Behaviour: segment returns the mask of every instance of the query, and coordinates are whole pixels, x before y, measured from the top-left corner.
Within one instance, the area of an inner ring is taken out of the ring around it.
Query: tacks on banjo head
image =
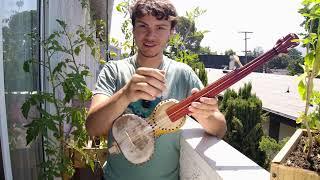
[[[138,116],[133,114],[125,114],[117,119],[114,123],[112,129],[112,133],[115,140],[121,151],[127,160],[134,164],[140,164],[148,161],[151,157],[154,151],[155,140],[154,133],[151,127],[145,120]]]
[[[170,107],[179,103],[179,101],[174,99],[169,99],[167,100],[161,101],[155,108],[152,114],[150,115],[149,119],[149,123],[152,127],[154,129],[155,137],[158,137],[164,134],[166,134],[174,132],[178,130],[184,125],[186,118],[186,116],[184,116],[173,122],[170,118],[166,112],[166,110]]]

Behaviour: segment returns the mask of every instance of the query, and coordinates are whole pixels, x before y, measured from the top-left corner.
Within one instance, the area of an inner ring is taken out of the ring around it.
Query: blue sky
[[[218,52],[219,54],[228,49],[232,49],[237,52],[238,55],[243,55],[244,45],[244,34],[240,34],[239,31],[252,31],[253,33],[249,35],[248,46],[248,50],[252,50],[256,47],[260,46],[266,51],[272,48],[277,40],[281,37],[289,33],[298,33],[303,32],[303,28],[299,26],[303,20],[303,17],[296,11],[301,7],[300,0],[233,0],[171,0],[176,7],[179,15],[185,15],[185,12],[198,6],[202,9],[207,9],[206,13],[200,17],[196,23],[199,30],[209,30],[202,42],[202,46],[210,46],[211,49]],[[111,31],[111,36],[123,39],[120,27],[123,19],[115,9],[113,12]],[[115,6],[122,1],[115,0]]]

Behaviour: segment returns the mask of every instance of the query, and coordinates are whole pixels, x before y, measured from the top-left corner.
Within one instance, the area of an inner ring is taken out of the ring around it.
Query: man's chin
[[[161,53],[148,53],[140,52],[142,56],[146,57],[147,58],[152,58],[156,57]]]

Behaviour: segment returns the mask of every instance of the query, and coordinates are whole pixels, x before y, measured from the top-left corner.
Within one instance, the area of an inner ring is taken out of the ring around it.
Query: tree
[[[6,91],[18,91],[33,90],[38,86],[28,82],[31,78],[39,76],[36,65],[32,70],[32,73],[26,75],[21,68],[16,69],[23,66],[24,60],[32,58],[37,59],[38,57],[38,43],[27,37],[27,35],[31,30],[36,33],[38,25],[37,15],[37,11],[31,10],[33,11],[26,11],[14,14],[8,20],[8,26],[3,26],[3,35],[4,41],[3,45],[4,53],[3,52],[4,60],[4,64],[5,68],[4,71],[6,79]],[[15,76],[12,76],[12,72],[15,72]],[[33,82],[37,82],[36,80]]]
[[[263,48],[259,46],[254,48],[252,56],[255,58],[263,54],[264,52]]]
[[[288,54],[290,57],[290,59],[289,64],[287,68],[289,72],[289,76],[290,75],[302,74],[304,70],[303,71],[302,64],[304,63],[303,60],[302,53],[296,49],[294,48],[295,49],[291,49],[288,53]]]
[[[235,51],[231,50],[233,49],[229,49],[227,50],[226,50],[224,54],[228,56],[235,55],[236,54]]]
[[[202,55],[217,55],[217,52],[216,51],[212,51],[210,47],[208,46],[204,46],[206,47],[200,47],[199,54]]]
[[[200,44],[201,42],[204,37],[204,33],[200,31],[197,31],[195,24],[195,21],[186,17],[182,16],[180,16],[178,21],[176,29],[176,32],[181,35],[180,36],[183,42],[184,42],[185,48],[195,53],[199,53],[201,45],[200,47]]]
[[[176,28],[176,34],[172,36],[168,44],[168,46],[164,53],[166,55],[172,59],[189,65],[194,71],[205,86],[207,85],[207,73],[204,65],[199,59],[198,55],[201,51],[201,47],[200,44],[204,36],[207,31],[198,31],[195,26],[195,19],[204,13],[205,13],[205,10],[201,10],[198,7],[186,13],[186,16],[179,17],[178,22]],[[207,51],[210,50],[210,48],[206,48]]]
[[[286,54],[280,54],[272,58],[272,60],[268,62],[268,68],[275,69],[286,69],[288,67],[290,59],[290,56]]]
[[[261,166],[265,166],[265,162],[266,154],[259,149],[259,143],[264,134],[261,123],[264,121],[265,117],[262,113],[262,102],[256,95],[251,93],[252,86],[250,82],[249,84],[244,85],[237,93],[233,90],[228,89],[224,94],[222,102],[220,104],[220,109],[225,115],[226,120],[227,124],[227,132],[224,138],[225,141],[257,163]]]
[[[185,16],[180,16],[177,23],[176,28],[176,33],[179,34],[180,41],[184,43],[177,47],[178,48],[183,49],[187,49],[192,52],[198,54],[200,54],[201,50],[205,50],[211,52],[210,48],[206,47],[202,48],[200,44],[204,37],[205,33],[209,32],[205,30],[201,31],[196,28],[196,20],[199,16],[203,15],[206,11],[206,10],[201,9],[198,7],[195,8],[187,12]],[[172,47],[171,51],[177,51],[177,49],[173,48]]]
[[[268,136],[263,136],[260,142],[259,143],[259,149],[264,152],[266,153],[266,163],[267,167],[270,167],[270,164],[272,160],[276,155],[279,152],[289,139],[289,137],[284,138],[278,142],[274,139]]]

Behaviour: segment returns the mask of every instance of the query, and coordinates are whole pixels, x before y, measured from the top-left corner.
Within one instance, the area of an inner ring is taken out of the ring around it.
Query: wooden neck
[[[180,102],[168,108],[166,112],[171,121],[174,122],[177,120],[190,113],[188,109],[192,102],[198,101],[202,97],[214,97],[223,91],[243,78],[256,69],[264,63],[268,61],[278,54],[283,52],[287,52],[287,47],[294,47],[299,44],[288,41],[293,39],[289,39],[291,38],[282,40],[288,44],[282,44],[280,42],[272,49],[260,56],[256,58],[249,63],[239,69],[235,69],[200,91],[192,95]]]

